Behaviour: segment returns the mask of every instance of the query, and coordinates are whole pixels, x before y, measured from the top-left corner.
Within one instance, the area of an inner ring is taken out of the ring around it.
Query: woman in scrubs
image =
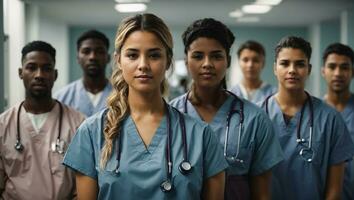
[[[271,122],[264,112],[255,105],[245,100],[242,100],[224,89],[223,84],[230,61],[230,48],[234,41],[234,36],[230,30],[222,23],[213,19],[208,18],[198,20],[191,24],[183,34],[182,38],[185,46],[185,61],[193,80],[193,84],[191,90],[185,94],[173,100],[171,104],[180,110],[201,121],[207,122],[211,126],[223,147],[224,152],[224,156],[229,165],[227,171],[225,199],[270,199],[269,186],[271,175],[271,168],[282,160],[283,158],[279,143],[275,136]]]
[[[166,104],[162,97],[164,91],[165,73],[172,61],[172,37],[168,28],[161,19],[152,14],[141,14],[124,19],[118,29],[115,41],[115,69],[111,79],[114,90],[108,100],[108,108],[85,121],[80,127],[71,144],[64,159],[64,164],[76,171],[76,175],[78,198],[86,200],[95,199],[218,199],[223,197],[225,176],[223,172],[227,165],[223,158],[221,149],[215,136],[207,125],[196,121]]]
[[[264,67],[265,61],[265,51],[263,46],[259,43],[255,41],[249,40],[241,45],[237,52],[239,65],[241,69],[243,76],[242,81],[230,90],[237,95],[246,99],[252,102],[252,103],[263,102],[265,98],[272,94],[276,92],[276,87],[273,86],[261,80],[261,73]]]
[[[327,105],[321,100],[310,95],[304,90],[306,81],[310,74],[311,70],[310,58],[311,56],[311,47],[309,43],[302,38],[290,36],[284,38],[280,41],[275,49],[275,56],[274,73],[278,80],[278,92],[274,95],[267,98],[263,104],[263,106],[273,122],[276,132],[285,155],[285,160],[283,161],[273,169],[272,186],[272,199],[281,200],[285,199],[296,200],[300,199],[305,200],[340,199],[341,194],[344,168],[344,163],[352,157],[354,152],[354,147],[344,122],[339,113]]]

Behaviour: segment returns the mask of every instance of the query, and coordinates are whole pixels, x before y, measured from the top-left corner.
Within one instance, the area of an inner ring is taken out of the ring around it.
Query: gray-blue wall
[[[251,39],[256,40],[262,43],[266,50],[266,66],[263,71],[262,78],[266,81],[272,84],[276,84],[276,80],[273,74],[272,68],[274,60],[274,48],[278,41],[284,36],[289,35],[293,35],[300,36],[306,39],[308,38],[307,27],[289,28],[283,28],[259,27],[255,28],[247,27],[231,27],[231,29],[237,38],[233,47],[235,52],[241,43]],[[87,30],[91,27],[70,27],[69,32],[70,40],[70,59],[69,80],[72,81],[77,79],[81,77],[82,73],[80,66],[77,64],[76,55],[76,41],[80,34]],[[181,35],[187,26],[183,27],[177,27],[171,28],[174,40],[174,60],[184,59],[184,49],[181,37]],[[116,27],[106,27],[100,28],[99,26],[98,30],[104,32],[109,38],[111,43],[110,48],[110,52],[113,52],[114,40],[116,29]],[[235,53],[232,55],[232,59],[237,59],[237,55]]]

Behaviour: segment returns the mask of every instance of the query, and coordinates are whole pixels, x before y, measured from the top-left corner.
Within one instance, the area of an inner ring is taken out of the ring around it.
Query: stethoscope
[[[300,144],[302,144],[306,142],[305,138],[301,138],[301,132],[300,134],[301,128],[302,120],[306,105],[307,101],[309,103],[310,117],[309,121],[310,125],[309,130],[309,139],[307,147],[304,147],[300,150],[299,155],[303,157],[305,161],[310,162],[312,162],[315,154],[312,147],[313,127],[314,122],[313,121],[314,110],[313,107],[313,102],[311,96],[305,91],[307,98],[307,99],[304,103],[301,109],[300,117],[299,121],[297,125],[297,137],[296,142]],[[265,107],[266,112],[269,116],[268,104],[270,97],[274,95],[273,94],[269,96],[268,96],[264,102],[263,101],[262,107],[266,106]]]
[[[63,108],[61,103],[57,100],[55,100],[59,105],[60,110],[59,117],[59,129],[57,138],[55,142],[56,143],[52,143],[51,148],[53,152],[58,152],[59,154],[63,154],[64,152],[64,147],[65,143],[64,141],[60,139],[61,135],[61,129],[63,114]],[[18,152],[22,152],[24,150],[24,146],[21,142],[20,125],[20,117],[21,109],[23,106],[24,101],[20,103],[19,109],[17,115],[17,135],[16,142],[14,146],[14,147]]]
[[[236,163],[234,162],[242,163],[245,161],[239,157],[240,150],[241,138],[243,132],[244,112],[244,104],[242,100],[234,94],[228,90],[224,90],[226,93],[234,97],[233,101],[231,103],[227,117],[227,122],[225,135],[224,144],[224,156],[227,161],[231,163]],[[239,123],[239,128],[237,138],[237,146],[236,153],[232,155],[228,155],[228,146],[230,127],[230,122],[234,114],[238,114],[240,118]],[[190,92],[187,92],[187,93],[184,100],[184,113],[188,113],[188,108],[187,104],[189,95]],[[240,106],[240,110],[235,110],[234,107],[235,107],[237,102],[239,102]]]
[[[165,106],[165,109],[167,117],[167,124],[166,159],[167,175],[166,180],[164,180],[160,185],[160,189],[164,192],[169,192],[173,189],[172,176],[173,160],[172,162],[171,143],[172,136],[171,121],[171,116],[166,102],[164,102]],[[186,134],[185,123],[183,115],[176,109],[172,107],[175,111],[176,110],[179,116],[179,121],[181,125],[182,132],[183,154],[183,160],[180,164],[179,166],[179,170],[181,174],[186,175],[192,171],[192,166],[188,158],[188,154]],[[123,132],[119,131],[120,132],[117,137],[116,143],[117,149],[117,157],[116,155],[117,164],[115,169],[114,172],[118,176],[120,172],[119,168],[120,166],[121,150],[121,136]],[[104,127],[104,117],[102,117],[102,127]],[[104,115],[107,113],[108,109],[104,111]]]

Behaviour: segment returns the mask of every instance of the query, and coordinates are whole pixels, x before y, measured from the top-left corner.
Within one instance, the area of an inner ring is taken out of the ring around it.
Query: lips
[[[204,73],[200,73],[199,75],[204,78],[210,78],[216,75],[214,73],[206,72],[202,72]]]
[[[147,81],[152,79],[154,77],[150,75],[144,75],[146,74],[142,75],[135,76],[135,78],[141,81]]]
[[[36,83],[37,84],[32,84],[32,87],[35,88],[44,89],[42,88],[46,88],[48,87],[44,84],[40,84]]]

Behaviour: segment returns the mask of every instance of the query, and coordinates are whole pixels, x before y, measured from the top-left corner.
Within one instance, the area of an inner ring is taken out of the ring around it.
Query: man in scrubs
[[[91,30],[82,34],[77,41],[77,60],[83,71],[83,75],[82,79],[77,80],[55,93],[53,96],[63,103],[72,107],[89,117],[106,106],[106,101],[107,97],[111,91],[112,87],[105,75],[106,66],[110,60],[110,56],[108,52],[109,46],[109,39],[102,33],[95,30]]]
[[[264,67],[265,61],[265,51],[263,46],[259,42],[250,40],[242,44],[238,50],[237,53],[239,63],[243,76],[243,78],[241,82],[233,87],[231,90],[234,93],[238,96],[245,98],[253,103],[262,102],[270,95],[275,93],[277,89],[273,86],[268,83],[264,82],[261,78],[261,73]]]
[[[54,68],[55,64],[55,50],[50,44],[40,41],[33,41],[25,46],[22,50],[22,66],[19,70],[19,76],[23,81],[25,89],[25,100],[9,109],[0,115],[0,199],[43,200],[49,200],[54,199],[58,200],[71,199],[75,197],[76,191],[75,186],[74,173],[66,168],[61,164],[65,150],[77,128],[84,119],[83,115],[71,108],[60,103],[51,97],[51,91],[57,76],[57,70]]]
[[[274,125],[275,130],[285,155],[285,160],[273,168],[272,186],[272,199],[279,200],[306,200],[339,199],[341,196],[345,162],[353,157],[354,153],[354,146],[344,122],[339,113],[319,99],[312,96],[304,90],[306,81],[310,74],[311,70],[310,60],[312,51],[310,43],[301,38],[293,36],[289,36],[281,39],[275,49],[275,54],[274,73],[278,80],[278,92],[266,99],[262,106],[268,114]]]
[[[323,61],[322,74],[327,83],[327,92],[325,95],[324,99],[329,105],[333,107],[339,112],[340,112],[346,124],[350,134],[353,141],[354,139],[354,95],[350,91],[350,85],[354,72],[353,68],[354,58],[354,53],[352,49],[348,46],[339,43],[335,43],[328,46],[325,50],[323,54]],[[354,199],[354,163],[352,159],[351,161],[347,162],[344,176],[343,189],[342,199],[349,200]]]

